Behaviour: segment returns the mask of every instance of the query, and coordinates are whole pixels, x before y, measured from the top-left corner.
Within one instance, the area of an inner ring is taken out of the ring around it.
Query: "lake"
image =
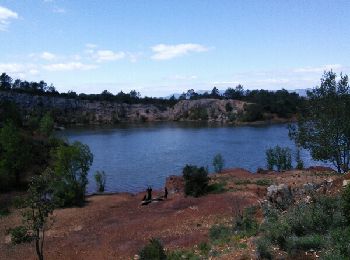
[[[87,189],[88,193],[94,192],[96,188],[93,173],[97,170],[104,170],[107,176],[106,191],[115,192],[136,192],[144,190],[149,186],[158,189],[164,186],[166,177],[173,174],[180,175],[185,164],[192,164],[200,166],[208,166],[210,171],[213,171],[212,162],[214,155],[220,152],[225,161],[225,168],[241,167],[254,172],[260,167],[266,167],[265,149],[276,145],[290,147],[295,155],[295,145],[288,137],[288,130],[285,124],[254,126],[221,126],[204,123],[192,123],[172,122],[167,123],[122,124],[117,126],[103,128],[101,127],[68,129],[58,133],[71,141],[79,141],[88,145],[94,155],[94,161],[89,174],[89,184]],[[301,151],[305,166],[320,164],[313,161],[307,151]]]

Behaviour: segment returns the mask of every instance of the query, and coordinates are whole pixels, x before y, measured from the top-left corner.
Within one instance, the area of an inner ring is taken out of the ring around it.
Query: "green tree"
[[[56,178],[55,189],[55,195],[59,200],[61,206],[65,206],[82,205],[85,200],[85,194],[86,186],[88,183],[87,175],[93,160],[93,156],[88,146],[79,142],[75,142],[70,145],[60,145],[57,149],[55,155],[55,165],[54,169]]]
[[[0,76],[0,89],[2,89],[6,90],[11,89],[12,83],[12,78],[5,73],[2,73]]]
[[[40,133],[44,135],[45,136],[50,136],[52,133],[54,129],[54,121],[49,112],[48,111],[41,119],[39,125],[39,129]]]
[[[219,153],[220,154],[216,154],[213,159],[213,164],[215,171],[216,172],[220,173],[222,170],[224,166],[224,160],[221,154]]]
[[[21,183],[21,177],[23,176],[23,172],[30,158],[28,146],[24,139],[21,135],[19,130],[11,121],[7,121],[4,126],[4,127],[0,129],[0,190],[10,189],[14,184],[18,187]]]
[[[44,244],[45,230],[48,218],[50,214],[52,214],[56,204],[53,195],[53,190],[51,184],[52,184],[53,174],[51,170],[47,170],[41,175],[33,177],[28,190],[28,197],[26,203],[28,209],[23,215],[24,220],[27,225],[29,230],[32,231],[32,235],[35,241],[35,245],[37,256],[39,260],[44,260]]]
[[[204,167],[199,167],[191,165],[186,165],[183,169],[183,177],[185,181],[185,194],[188,195],[196,197],[206,194],[208,190],[208,185],[209,181],[208,172]]]
[[[283,148],[277,145],[273,148],[270,148],[266,150],[266,152],[267,166],[269,170],[273,170],[274,166],[276,166],[277,170],[277,171],[288,170],[292,168],[291,161],[292,163],[291,150],[288,148]]]
[[[330,71],[324,73],[319,86],[308,92],[308,101],[305,106],[301,111],[298,121],[297,126],[290,126],[290,137],[295,141],[297,145],[302,147],[310,151],[313,159],[326,162],[331,162],[337,169],[339,173],[349,171],[350,149],[350,98],[348,76],[341,74],[339,81],[336,81],[337,73]]]

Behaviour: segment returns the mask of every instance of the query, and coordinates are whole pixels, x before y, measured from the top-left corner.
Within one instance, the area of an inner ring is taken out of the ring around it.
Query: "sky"
[[[350,25],[349,21],[350,1],[332,0],[282,0],[244,0],[240,1],[224,0],[97,0],[0,0],[0,73],[5,72],[12,77],[30,81],[44,80],[49,83],[53,83],[58,91],[65,92],[70,90],[80,93],[100,93],[106,89],[115,94],[122,90],[126,92],[135,89],[145,96],[166,96],[173,93],[181,93],[189,89],[202,90],[210,90],[215,86],[221,90],[241,84],[247,89],[296,89],[311,88],[318,85],[324,71],[332,69],[336,72],[350,74]]]

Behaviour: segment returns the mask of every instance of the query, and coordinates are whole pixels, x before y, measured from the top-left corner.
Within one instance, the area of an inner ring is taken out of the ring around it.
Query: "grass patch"
[[[189,250],[177,250],[170,252],[167,256],[167,260],[201,260],[201,257],[196,255],[193,251]]]
[[[249,180],[238,180],[234,182],[236,183],[234,184],[239,185],[245,185],[253,183]]]
[[[255,185],[264,186],[269,186],[273,184],[272,180],[268,179],[258,179],[255,183],[257,184]]]
[[[227,183],[225,182],[217,182],[219,183],[214,183],[208,186],[208,193],[217,194],[219,194],[227,191],[227,189],[225,187]]]
[[[0,208],[0,218],[3,217],[4,217],[10,214],[10,210],[6,207],[7,208]]]
[[[224,245],[222,244],[227,244],[230,242],[233,235],[233,231],[232,227],[227,226],[220,224],[221,225],[216,225],[211,227],[209,231],[209,237],[212,243],[215,244]]]

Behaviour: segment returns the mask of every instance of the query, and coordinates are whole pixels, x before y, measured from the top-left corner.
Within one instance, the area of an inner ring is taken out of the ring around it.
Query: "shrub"
[[[9,230],[9,235],[10,233],[12,243],[17,244],[22,243],[29,242],[33,240],[33,237],[29,234],[28,229],[24,226],[18,226]]]
[[[95,175],[94,176],[96,183],[98,193],[99,192],[104,192],[105,188],[106,179],[106,175],[104,171],[96,171]]]
[[[269,170],[273,170],[274,166],[276,166],[277,170],[277,171],[288,170],[292,168],[291,161],[291,150],[288,148],[283,148],[277,145],[273,148],[270,148],[266,150],[266,152],[267,166]]]
[[[258,179],[256,182],[257,185],[262,186],[270,186],[273,182],[269,179]]]
[[[213,159],[213,164],[215,171],[216,172],[220,173],[222,170],[224,166],[224,160],[221,154],[219,153],[220,154],[216,154]]]
[[[185,194],[191,196],[197,197],[206,194],[208,191],[208,184],[209,182],[208,171],[203,167],[198,168],[197,166],[187,165],[183,168],[183,177],[185,181]]]
[[[256,245],[257,251],[259,255],[260,259],[273,259],[273,256],[270,249],[271,243],[268,239],[264,238],[261,238],[256,241]]]
[[[211,248],[211,246],[207,243],[205,242],[201,242],[198,247],[201,252],[202,255],[207,256],[208,256],[209,252]]]
[[[235,181],[235,184],[238,185],[242,185],[251,184],[251,181],[249,180],[239,180]]]
[[[244,104],[244,113],[241,117],[241,120],[247,122],[251,122],[261,120],[265,119],[264,118],[262,111],[263,111],[263,107],[261,105],[257,104]]]
[[[88,183],[87,175],[93,160],[93,156],[88,146],[79,142],[75,142],[70,145],[60,145],[55,152],[55,166],[54,164],[55,178],[56,182],[54,186],[54,194],[59,200],[61,206],[81,206],[85,200],[85,190]]]
[[[350,184],[348,184],[345,188],[342,195],[343,203],[343,204],[342,208],[345,216],[347,216],[347,220],[349,224],[350,222]]]
[[[221,182],[217,183],[214,183],[208,186],[208,193],[217,194],[222,193],[226,191],[225,186],[226,186],[226,182]]]
[[[140,260],[166,260],[167,258],[163,246],[159,240],[154,238],[152,238],[146,246],[141,250],[139,254],[140,256]]]
[[[311,234],[313,235],[301,236],[303,237],[292,236],[287,239],[287,243],[286,246],[288,251],[291,252],[298,250],[302,250],[306,251],[310,249],[321,249],[324,245],[325,244],[324,240],[322,236],[318,234]]]
[[[219,244],[228,243],[233,235],[232,228],[224,225],[215,225],[211,227],[209,231],[209,236],[212,242]]]
[[[255,206],[244,209],[243,214],[237,216],[234,221],[234,230],[240,233],[241,235],[249,237],[257,234],[259,226],[257,221],[255,218],[255,216],[257,208]]]
[[[304,168],[304,163],[302,159],[301,160],[300,149],[298,149],[296,155],[296,160],[297,166],[296,164],[296,169],[301,170]]]

